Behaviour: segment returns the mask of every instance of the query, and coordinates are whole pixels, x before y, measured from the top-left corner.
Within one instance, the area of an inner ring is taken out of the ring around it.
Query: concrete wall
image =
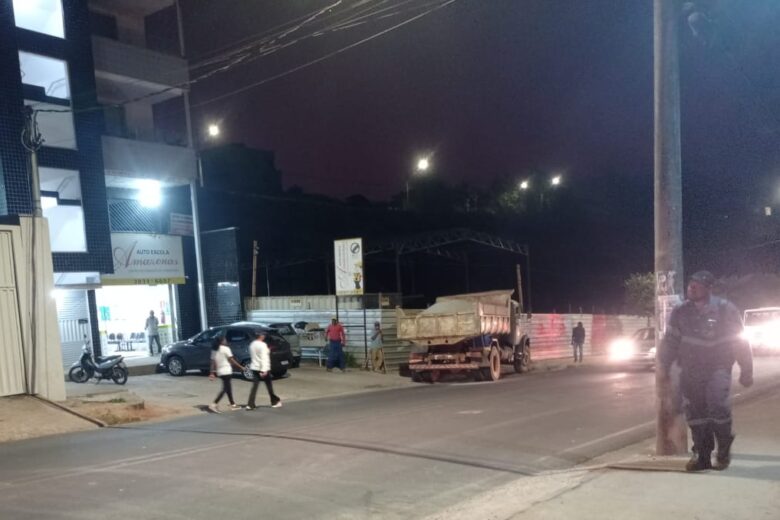
[[[15,378],[23,384],[24,393],[40,395],[51,400],[65,400],[64,375],[62,365],[60,336],[58,327],[56,304],[51,295],[54,288],[52,258],[49,242],[48,226],[45,219],[34,220],[30,217],[18,217],[16,226],[8,222],[0,225],[0,231],[10,231],[15,283],[18,306],[18,324],[21,342],[21,374],[17,373],[19,368],[18,363],[5,368],[10,373],[0,373],[4,379]],[[18,341],[0,345],[5,352],[19,349]],[[4,315],[12,317],[12,313],[4,312]],[[33,224],[35,227],[33,241]]]

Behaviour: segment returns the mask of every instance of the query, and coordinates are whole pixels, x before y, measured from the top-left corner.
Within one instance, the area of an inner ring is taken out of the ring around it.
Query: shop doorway
[[[95,291],[102,350],[107,355],[118,353],[126,357],[144,357],[149,355],[148,340],[145,329],[145,323],[150,311],[154,312],[160,324],[158,330],[162,346],[176,340],[176,330],[172,310],[170,285],[134,285],[132,286],[105,286]]]

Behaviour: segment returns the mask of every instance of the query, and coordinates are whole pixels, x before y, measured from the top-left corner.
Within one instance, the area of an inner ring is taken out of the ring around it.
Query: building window
[[[25,99],[25,105],[31,106],[38,111],[36,118],[38,124],[38,128],[44,140],[43,146],[62,148],[76,149],[77,145],[72,112],[69,106],[65,106],[48,103],[43,103],[28,99]]]
[[[40,172],[41,203],[44,217],[48,219],[49,225],[51,247],[53,252],[87,252],[87,247],[79,175],[79,171],[53,168],[41,167]]]
[[[20,51],[19,56],[22,82],[25,87],[27,96],[46,101],[51,98],[70,100],[70,92],[67,65],[65,61],[36,54]]]
[[[64,38],[63,13],[61,0],[13,0],[14,15],[17,27],[61,38]]]

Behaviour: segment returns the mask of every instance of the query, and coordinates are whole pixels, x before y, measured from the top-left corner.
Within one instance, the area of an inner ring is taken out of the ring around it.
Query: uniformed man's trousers
[[[733,440],[730,396],[731,374],[731,369],[718,369],[707,373],[683,372],[681,376],[681,387],[686,418],[692,433],[693,441],[693,450],[702,458],[709,458],[715,446],[715,442],[717,438],[719,451],[728,451]]]

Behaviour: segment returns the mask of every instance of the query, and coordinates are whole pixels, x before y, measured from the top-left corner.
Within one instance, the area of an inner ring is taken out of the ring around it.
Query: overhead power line
[[[377,5],[361,2],[353,5],[347,13],[353,12],[344,18],[342,13],[327,15],[325,14],[341,4],[340,0],[324,8],[264,32],[259,35],[257,40],[240,48],[206,60],[195,65],[194,69],[205,68],[210,65],[222,64],[206,71],[186,81],[117,103],[100,104],[81,108],[35,109],[36,112],[65,112],[80,113],[101,110],[108,106],[119,107],[158,96],[176,90],[182,89],[261,58],[275,53],[308,39],[320,37],[331,32],[349,29],[375,20],[377,15],[382,19],[411,11],[417,11],[424,7],[425,11],[381,31],[315,59],[249,85],[198,103],[195,107],[211,103],[289,75],[340,54],[406,25],[455,2],[457,0],[438,0],[423,2],[416,0],[405,0],[395,3],[390,3],[386,0],[380,0]],[[325,21],[339,16],[343,17],[330,24],[288,41],[282,41],[303,28],[317,21]],[[399,9],[408,4],[414,4],[404,9]],[[369,6],[364,9],[357,9],[362,6]]]

